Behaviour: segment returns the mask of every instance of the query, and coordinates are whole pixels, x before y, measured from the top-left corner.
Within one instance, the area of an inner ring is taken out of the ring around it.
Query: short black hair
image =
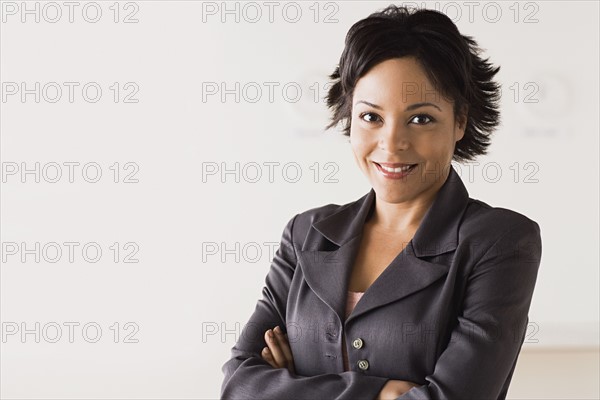
[[[392,58],[415,57],[438,92],[454,102],[454,116],[459,118],[466,113],[467,117],[464,136],[456,143],[453,160],[461,162],[475,159],[476,156],[486,154],[492,132],[500,122],[499,102],[501,96],[499,84],[492,80],[501,67],[495,67],[488,62],[489,58],[483,59],[479,56],[482,51],[472,37],[462,35],[449,17],[438,11],[427,9],[410,9],[404,6],[391,5],[355,23],[348,31],[339,64],[329,78],[333,80],[325,98],[328,107],[333,113],[331,121],[324,129],[336,126],[340,121],[345,121],[343,132],[345,136],[350,136],[353,91],[358,80],[377,64]]]

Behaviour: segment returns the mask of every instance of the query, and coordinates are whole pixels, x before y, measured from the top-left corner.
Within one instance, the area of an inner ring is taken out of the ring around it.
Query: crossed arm
[[[287,368],[293,374],[295,374],[293,358],[292,352],[288,341],[287,334],[283,333],[278,325],[276,328],[267,330],[264,335],[264,339],[268,346],[264,347],[261,353],[261,357],[266,361],[274,368]],[[413,387],[419,386],[418,384],[407,381],[397,380],[388,380],[382,388],[375,400],[394,400],[399,396],[410,390]]]

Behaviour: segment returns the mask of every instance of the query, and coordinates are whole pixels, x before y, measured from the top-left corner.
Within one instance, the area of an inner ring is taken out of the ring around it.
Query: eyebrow
[[[415,109],[418,108],[426,106],[431,106],[436,108],[441,112],[442,112],[441,108],[437,105],[433,103],[427,102],[422,102],[420,103],[415,103],[410,105],[405,108],[405,111],[410,111]],[[382,107],[364,100],[360,100],[355,103],[355,105],[356,105],[360,103],[363,103],[377,109],[381,110],[383,109]]]

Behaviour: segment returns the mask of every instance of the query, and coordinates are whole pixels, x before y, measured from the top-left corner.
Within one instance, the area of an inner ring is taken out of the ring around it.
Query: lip
[[[397,163],[379,162],[374,162],[377,164],[382,165],[389,168],[396,168],[417,164],[415,163]]]
[[[373,162],[378,170],[385,178],[392,179],[400,179],[405,177],[411,174],[417,167],[418,163],[413,164],[397,163],[382,163],[384,166],[396,168],[404,166],[413,165],[408,171],[402,172],[390,172],[385,170],[381,167],[380,163]]]

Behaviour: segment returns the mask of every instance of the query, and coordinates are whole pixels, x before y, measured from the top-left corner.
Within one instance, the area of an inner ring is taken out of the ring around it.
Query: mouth
[[[384,177],[392,179],[397,179],[402,178],[410,174],[415,169],[418,164],[392,163],[381,163],[373,162],[378,170]]]

